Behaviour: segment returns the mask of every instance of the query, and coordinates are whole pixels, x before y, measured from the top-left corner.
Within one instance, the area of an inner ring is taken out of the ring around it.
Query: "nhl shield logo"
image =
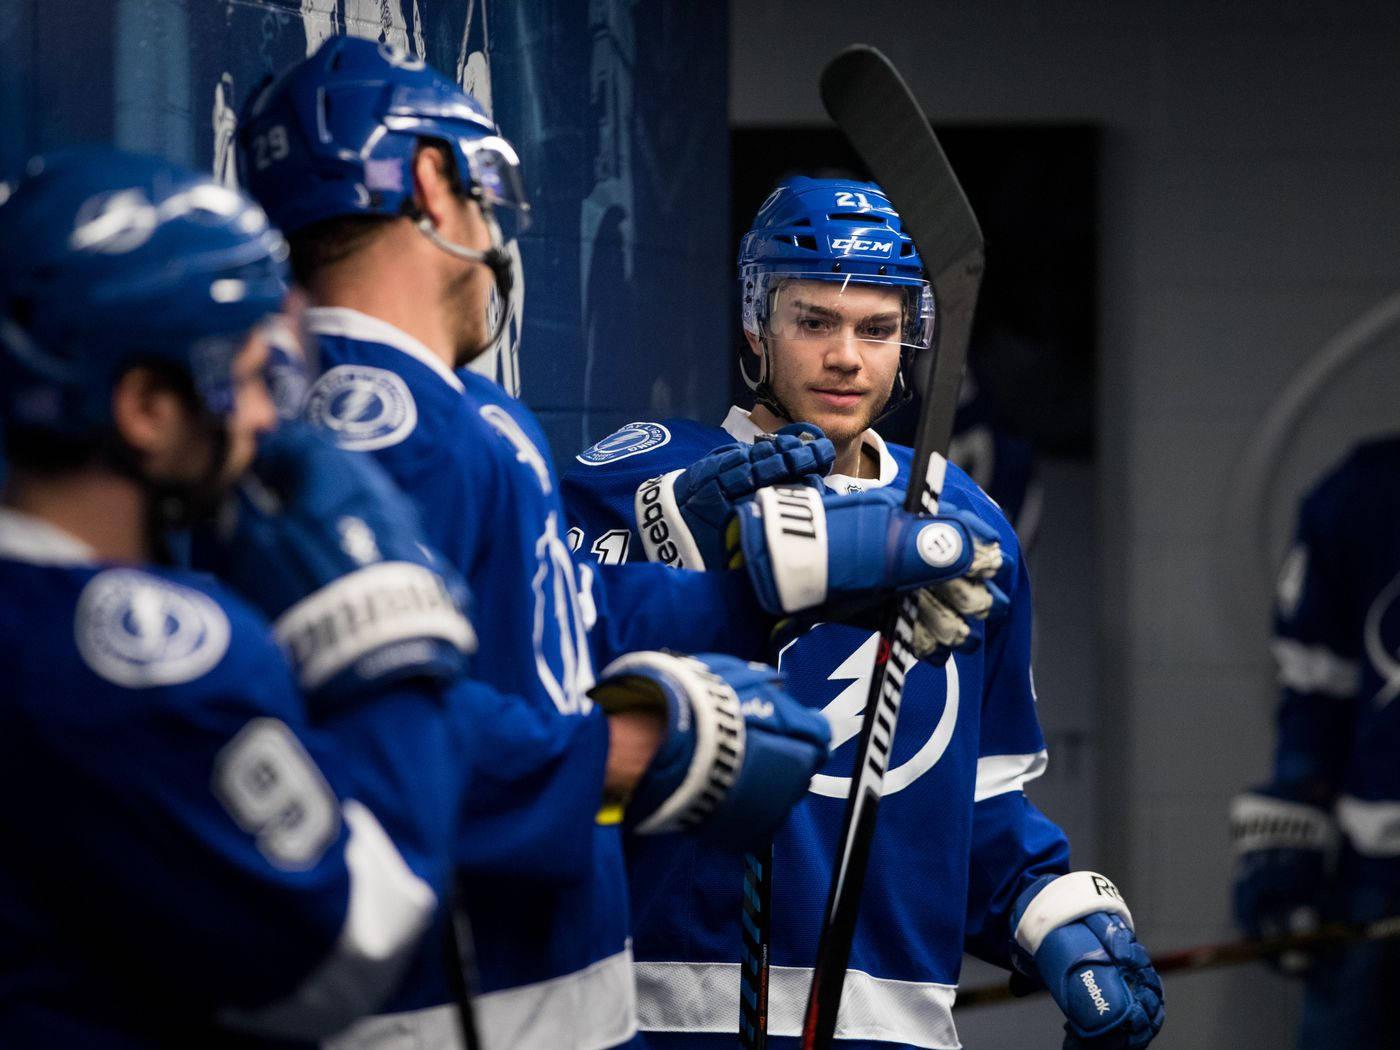
[[[575,457],[586,466],[597,466],[627,458],[666,444],[671,438],[669,430],[661,424],[648,422],[634,422],[628,424]]]
[[[97,574],[85,587],[79,599],[75,619],[75,642],[86,664],[101,677],[130,689],[183,683],[203,676],[217,664],[229,647],[230,627],[226,614],[214,600],[200,592],[136,570],[116,569]]]
[[[306,400],[305,415],[308,420],[327,431],[339,447],[353,451],[369,451],[389,447],[400,442],[415,429],[417,421],[416,404],[405,381],[392,371],[360,365],[341,365],[328,370],[313,386]]]

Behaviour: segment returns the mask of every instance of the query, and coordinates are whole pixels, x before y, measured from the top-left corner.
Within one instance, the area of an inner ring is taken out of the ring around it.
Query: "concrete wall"
[[[936,122],[1091,121],[1103,126],[1098,453],[1095,463],[1051,464],[1044,531],[1033,557],[1041,620],[1037,669],[1042,716],[1052,739],[1084,731],[1074,770],[1050,773],[1036,798],[1074,830],[1077,862],[1101,864],[1125,886],[1145,941],[1162,949],[1234,936],[1228,920],[1227,799],[1267,773],[1273,693],[1265,646],[1268,564],[1282,541],[1298,488],[1360,435],[1400,421],[1400,342],[1386,323],[1336,373],[1328,391],[1299,397],[1299,409],[1245,478],[1244,456],[1297,373],[1400,284],[1400,12],[1392,3],[1204,2],[945,2],[732,0],[731,120],[738,125],[823,121],[815,86],[822,63],[849,41],[871,42],[891,55]],[[1285,1047],[1297,991],[1258,966],[1170,979],[1163,1048]],[[1054,1007],[1024,1005],[962,1014],[963,1041],[970,1046],[1059,1047]],[[1097,529],[1056,527],[1054,515]]]

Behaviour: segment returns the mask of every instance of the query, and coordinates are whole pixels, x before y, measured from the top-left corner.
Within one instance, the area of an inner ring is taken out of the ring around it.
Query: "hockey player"
[[[836,1034],[843,1046],[957,1048],[952,1009],[963,949],[1044,982],[1068,1017],[1066,1046],[1144,1047],[1162,1024],[1161,984],[1133,934],[1131,916],[1109,879],[1068,869],[1068,845],[1062,832],[1029,803],[1022,788],[1046,767],[1030,674],[1031,600],[1016,537],[998,508],[956,467],[948,465],[942,503],[976,515],[999,541],[1002,560],[993,582],[1007,603],[963,584],[921,596],[927,656],[908,676]],[[920,259],[889,200],[871,183],[794,178],[779,185],[760,210],[739,252],[744,374],[756,397],[752,412],[733,407],[721,427],[681,419],[631,424],[582,454],[563,486],[581,546],[604,558],[659,559],[694,567],[724,564],[717,505],[744,492],[746,479],[732,468],[743,449],[795,421],[820,427],[836,448],[827,491],[850,494],[897,491],[908,484],[911,449],[888,445],[869,427],[908,396],[913,351],[928,344],[934,318]],[[629,850],[641,1016],[650,1047],[731,1047],[739,1015],[741,860],[738,853],[689,842],[637,842]],[[835,753],[778,835],[774,847],[769,1026],[774,1037],[799,1033],[864,700],[878,635],[819,618],[782,652],[794,696],[832,717]],[[661,550],[646,522],[651,507],[661,507],[671,549]]]
[[[1400,705],[1394,702],[1400,688],[1400,529],[1400,438],[1392,437],[1359,446],[1305,497],[1299,511],[1295,543],[1284,564],[1276,591],[1274,653],[1282,690],[1272,780],[1235,798],[1230,813],[1236,856],[1233,902],[1236,921],[1247,936],[1258,938],[1310,931],[1320,922],[1365,923],[1400,913]],[[1304,1008],[1296,1045],[1301,1048],[1360,1047],[1393,1050],[1400,1040],[1389,999],[1400,980],[1400,942],[1390,940],[1328,948],[1311,955],[1289,951],[1278,960],[1283,970],[1307,975]]]
[[[507,246],[529,217],[515,154],[474,100],[417,60],[364,40],[334,39],[252,98],[240,129],[240,162],[245,182],[291,238],[293,267],[317,304],[307,315],[324,371],[307,396],[306,415],[349,449],[373,453],[420,507],[432,540],[467,577],[474,593],[493,596],[491,616],[477,618],[481,644],[474,666],[486,683],[532,700],[556,721],[549,753],[566,766],[597,731],[598,716],[587,694],[596,667],[630,649],[663,646],[759,656],[784,596],[816,603],[844,591],[938,582],[967,572],[974,545],[963,524],[946,524],[958,555],[935,565],[917,552],[921,522],[886,503],[832,518],[831,542],[795,565],[791,545],[758,543],[744,572],[679,575],[658,566],[595,569],[576,563],[568,547],[558,484],[539,425],[526,408],[493,383],[461,367],[494,342],[506,319],[488,324],[488,295],[503,310],[514,275]],[[606,823],[597,828],[592,866],[569,887],[544,891],[511,878],[476,884],[469,901],[483,988],[477,1009],[488,1047],[616,1047],[636,1038],[635,998],[620,835]],[[773,697],[742,709],[752,740],[732,793],[746,801],[706,819],[680,805],[661,805],[639,832],[700,824],[711,836],[735,843],[788,807],[824,755],[825,723]],[[423,1040],[451,1037],[440,989],[423,987],[423,1009],[382,1018],[380,1031],[409,1024]],[[847,570],[837,552],[861,529],[889,536],[891,559]],[[699,761],[684,786],[698,801],[726,777],[724,748],[715,747],[710,774]],[[820,453],[792,440],[777,460],[809,463]],[[502,777],[524,760],[504,751]]]
[[[438,700],[443,684],[461,670],[471,628],[422,556],[408,507],[381,499],[388,483],[308,433],[269,436],[276,420],[262,376],[269,326],[285,295],[283,241],[252,202],[207,178],[149,158],[91,148],[37,159],[0,200],[0,413],[10,474],[0,510],[0,665],[4,670],[0,787],[11,801],[0,816],[7,857],[0,869],[0,1042],[7,1046],[211,1046],[246,1031],[257,1041],[328,1036],[387,997],[437,908],[447,869],[450,820],[470,758],[453,739]],[[248,468],[261,437],[264,492],[277,491],[281,508],[264,513],[245,503],[228,542],[253,602],[278,618],[277,632],[299,657],[290,667],[261,613],[206,576],[161,565],[165,530],[204,508]],[[415,610],[385,604],[375,632],[344,629],[326,620],[318,659],[295,646],[298,615],[392,588],[420,596]],[[331,500],[339,521],[302,514],[309,500]],[[387,724],[402,742],[392,755],[374,744]],[[365,557],[348,558],[340,534],[353,531]],[[287,482],[314,462],[316,477]]]

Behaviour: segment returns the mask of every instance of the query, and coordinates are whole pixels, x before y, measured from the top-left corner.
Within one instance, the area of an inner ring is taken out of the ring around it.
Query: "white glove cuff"
[[[315,689],[362,657],[386,645],[416,639],[440,639],[467,653],[475,650],[477,642],[470,623],[449,597],[439,576],[426,567],[409,562],[380,562],[342,576],[291,606],[274,623],[274,637],[290,651],[303,689]]]
[[[701,661],[670,653],[643,651],[625,654],[609,664],[599,676],[600,682],[630,674],[669,679],[677,704],[686,705],[676,720],[683,726],[692,721],[696,742],[685,777],[668,798],[633,830],[639,834],[657,834],[688,830],[705,819],[728,794],[743,763],[745,727],[737,693],[723,678],[710,672]]]
[[[821,493],[811,486],[761,488],[755,496],[760,512],[772,577],[780,606],[786,612],[800,611],[820,604],[826,600],[828,588],[828,541],[825,508]]]
[[[1231,836],[1236,855],[1264,849],[1310,849],[1330,852],[1338,842],[1336,825],[1326,811],[1314,806],[1246,791],[1232,799],[1230,811]]]
[[[1030,902],[1017,925],[1014,935],[1017,944],[1033,958],[1047,934],[1059,927],[1097,912],[1107,912],[1120,916],[1129,928],[1133,928],[1132,917],[1116,886],[1105,876],[1090,871],[1079,871],[1064,875],[1047,884]]]
[[[674,495],[675,480],[685,471],[678,469],[663,475],[648,479],[639,486],[634,497],[634,511],[636,524],[648,561],[667,563],[670,567],[704,570],[706,566],[692,535],[685,523]]]

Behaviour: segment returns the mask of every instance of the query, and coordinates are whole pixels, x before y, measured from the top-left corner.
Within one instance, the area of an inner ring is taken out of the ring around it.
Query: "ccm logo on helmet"
[[[841,238],[829,238],[831,248],[836,251],[857,252],[887,256],[891,255],[894,245],[894,241],[884,241],[855,237],[843,237]]]

